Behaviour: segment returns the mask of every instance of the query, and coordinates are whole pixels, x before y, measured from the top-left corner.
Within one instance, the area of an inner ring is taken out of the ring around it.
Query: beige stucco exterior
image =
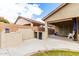
[[[0,32],[0,48],[11,48],[9,47],[13,48],[11,47],[16,47],[20,45],[22,43],[23,43],[24,40],[29,40],[34,38],[34,32],[30,29],[19,29],[19,30],[15,32],[6,33],[3,31],[4,32]]]
[[[20,29],[19,32],[21,32],[22,36],[22,40],[27,40],[35,38],[34,37],[34,33],[32,29]]]
[[[19,46],[23,41],[22,40],[22,35],[18,30],[17,32],[13,32],[9,33],[1,32],[0,35],[0,48],[6,48]]]
[[[16,24],[20,25],[29,24],[30,24],[30,22],[26,20],[22,19],[19,19],[19,22],[18,20]]]
[[[58,21],[62,21],[61,19],[65,20],[63,21],[67,20],[72,20],[70,19],[65,19],[67,18],[78,17],[79,15],[79,3],[70,3],[68,4],[55,13],[47,18],[47,19],[44,20],[47,21],[55,21],[53,22]]]

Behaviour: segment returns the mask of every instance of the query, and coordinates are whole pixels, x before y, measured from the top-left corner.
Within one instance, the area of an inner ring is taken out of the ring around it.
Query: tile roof
[[[20,16],[19,15],[14,24],[16,24],[19,19],[23,19],[28,21],[32,23],[41,24],[39,25],[43,24],[41,25],[45,24],[39,21],[34,20],[27,18]]]

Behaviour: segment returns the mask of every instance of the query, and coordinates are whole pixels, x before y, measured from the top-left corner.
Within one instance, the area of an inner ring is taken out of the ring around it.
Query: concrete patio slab
[[[44,40],[34,39],[27,40],[22,43],[22,44],[15,48],[8,48],[0,49],[0,55],[6,56],[4,55],[9,56],[22,56],[27,55],[25,56],[31,55],[31,54],[36,52],[40,50],[46,50],[59,49],[63,49],[68,50],[66,49],[79,51],[79,43],[72,41],[63,40],[59,39],[52,38],[48,38],[48,40]]]

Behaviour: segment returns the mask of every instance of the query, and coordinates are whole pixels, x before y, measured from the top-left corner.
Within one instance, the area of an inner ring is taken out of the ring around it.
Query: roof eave
[[[36,23],[42,25],[44,24],[42,23],[37,21],[27,18],[20,16],[19,15],[14,24],[18,23],[17,22],[20,18],[28,21],[32,23]]]

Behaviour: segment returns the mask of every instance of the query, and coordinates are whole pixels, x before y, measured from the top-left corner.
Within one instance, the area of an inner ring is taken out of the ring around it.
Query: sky
[[[39,5],[39,9],[40,8],[44,11],[39,15],[34,15],[34,17],[32,18],[39,20],[46,16],[48,14],[60,5],[59,3],[40,3]]]
[[[14,23],[15,22],[17,17],[20,16],[21,16],[35,20],[40,21],[41,21],[41,19],[49,13],[60,5],[61,4],[55,3],[21,3],[21,0],[20,1],[16,0],[8,0],[10,1],[6,0],[8,1],[5,0],[5,3],[4,0],[0,0],[0,17],[4,17],[6,19],[10,21],[8,22]],[[24,0],[24,1],[25,1],[26,0]]]

